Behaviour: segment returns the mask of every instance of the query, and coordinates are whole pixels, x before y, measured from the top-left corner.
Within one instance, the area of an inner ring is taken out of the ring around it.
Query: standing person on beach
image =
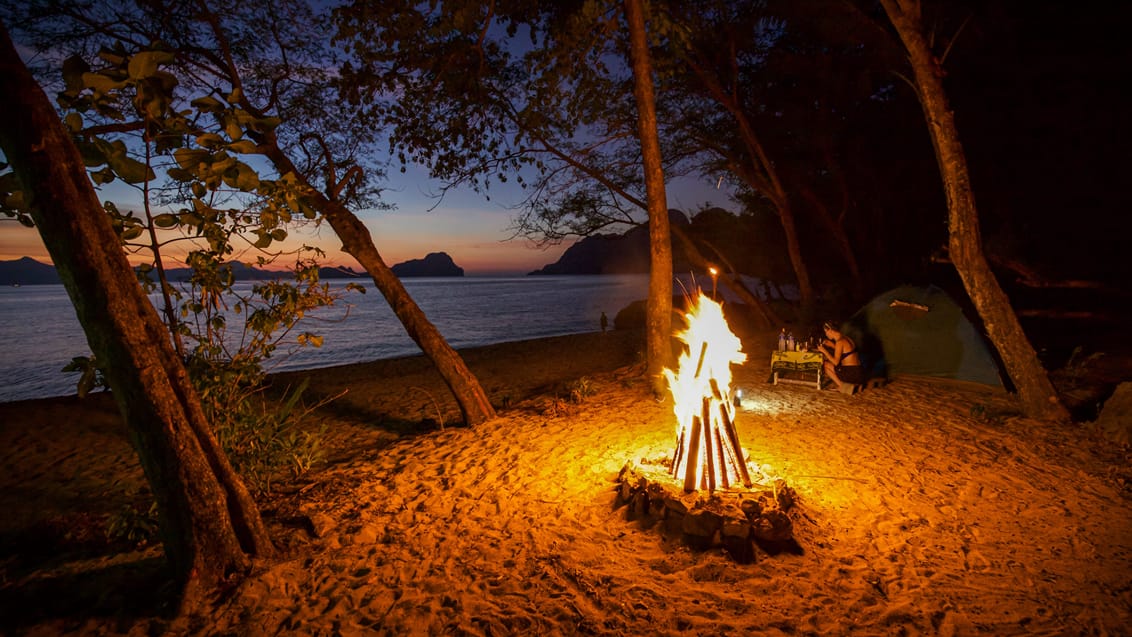
[[[603,310],[600,317],[600,323],[602,334],[606,333],[608,326],[608,318]]]
[[[834,322],[826,321],[823,325],[824,339],[818,348],[825,359],[823,365],[825,374],[833,380],[839,390],[846,384],[853,385],[862,385],[866,380],[866,374],[855,344],[851,339],[844,335]]]

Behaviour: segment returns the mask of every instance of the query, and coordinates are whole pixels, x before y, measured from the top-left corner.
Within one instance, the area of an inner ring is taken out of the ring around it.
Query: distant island
[[[443,252],[435,252],[427,255],[422,259],[409,260],[392,266],[393,273],[399,277],[464,277],[464,269],[457,266],[449,255]]]
[[[0,261],[0,286],[44,285],[61,284],[61,280],[55,267],[27,257],[14,260]],[[400,277],[421,277],[428,276],[441,277],[464,276],[464,270],[455,264],[449,255],[439,252],[429,254],[423,259],[411,260],[392,266],[393,273]],[[281,271],[260,269],[233,261],[232,268],[237,281],[272,280],[280,278]],[[322,280],[369,278],[368,273],[345,267],[325,267],[319,267],[319,276]],[[174,268],[166,271],[170,282],[187,282],[193,273],[190,268]]]
[[[556,262],[529,273],[529,275],[571,275],[636,274],[647,273],[650,267],[649,248],[649,231],[646,224],[631,229],[622,234],[598,234],[582,238],[568,248]],[[690,222],[683,212],[673,209],[668,212],[671,225],[688,226]]]
[[[54,267],[40,262],[28,257],[23,257],[16,260],[0,261],[0,285],[9,286],[47,284],[59,284],[61,281]]]

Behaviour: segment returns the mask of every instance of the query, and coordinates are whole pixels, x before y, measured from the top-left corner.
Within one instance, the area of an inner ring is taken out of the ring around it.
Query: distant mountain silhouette
[[[449,255],[443,252],[435,252],[427,255],[422,259],[409,260],[392,266],[393,273],[399,277],[464,277],[464,269],[457,266]]]
[[[622,234],[598,234],[580,239],[566,250],[557,262],[529,273],[531,275],[556,275],[631,274],[648,273],[650,264],[649,253],[649,231],[647,225],[635,227]],[[676,210],[669,210],[669,220],[672,225],[688,226],[690,222],[683,212]]]
[[[0,261],[0,285],[7,286],[49,284],[60,284],[61,280],[55,268],[51,265],[42,263],[29,257],[23,257],[16,260]],[[241,281],[272,280],[288,276],[287,272],[259,269],[236,262],[231,264],[236,280]],[[346,267],[319,267],[319,279],[349,279],[363,277],[369,277],[363,272],[358,272]],[[170,282],[185,282],[191,278],[192,271],[188,268],[175,268],[165,271]]]
[[[9,286],[47,284],[60,284],[61,281],[58,274],[53,266],[39,262],[29,257],[23,257],[16,260],[0,261],[0,285]]]

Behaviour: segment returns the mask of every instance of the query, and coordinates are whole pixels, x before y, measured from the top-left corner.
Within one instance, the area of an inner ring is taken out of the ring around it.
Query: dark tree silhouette
[[[1028,416],[1039,419],[1065,421],[1069,417],[1014,312],[1007,297],[991,270],[983,251],[979,221],[965,155],[941,79],[944,75],[941,60],[934,53],[924,33],[919,0],[881,0],[884,8],[908,52],[917,91],[934,146],[947,200],[949,215],[949,253],[957,271],[986,328],[991,341],[996,346],[1011,379],[1017,388],[1024,411]]]
[[[166,556],[182,596],[182,609],[194,608],[208,590],[248,569],[253,558],[271,555],[273,548],[255,503],[229,463],[204,416],[199,399],[169,339],[169,333],[138,284],[107,214],[99,203],[80,154],[52,106],[15,51],[5,27],[0,27],[0,86],[7,98],[0,100],[0,144],[25,193],[29,211],[58,270],[95,356],[103,362],[105,373],[158,506],[160,530]]]
[[[658,393],[664,391],[663,369],[671,365],[672,301],[672,250],[663,171],[657,127],[654,86],[648,48],[644,12],[641,0],[625,0],[624,7],[630,38],[629,56],[634,76],[634,91],[638,112],[638,136],[640,140],[645,176],[650,242],[650,273],[646,320],[649,377]]]

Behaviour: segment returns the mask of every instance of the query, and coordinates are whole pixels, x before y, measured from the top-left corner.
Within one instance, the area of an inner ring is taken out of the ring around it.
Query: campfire
[[[795,505],[795,492],[782,479],[769,477],[758,465],[753,465],[757,480],[753,480],[735,427],[735,409],[731,397],[731,365],[745,362],[740,340],[731,332],[719,304],[701,293],[686,314],[687,328],[676,335],[688,348],[679,358],[677,370],[664,370],[674,401],[677,445],[671,457],[628,461],[619,473],[616,506],[626,506],[628,520],[637,520],[646,528],[659,525],[666,534],[679,535],[687,545],[704,550],[719,547],[739,563],[754,562],[758,548],[770,554],[801,549],[793,539],[793,524],[789,512]]]
[[[675,336],[688,346],[679,358],[677,371],[664,371],[674,400],[677,440],[670,474],[682,482],[686,494],[701,489],[713,492],[718,488],[727,488],[740,482],[746,487],[751,487],[752,483],[735,428],[730,386],[732,376],[730,366],[746,361],[740,341],[731,331],[726,321],[720,304],[701,293],[686,315],[687,328]]]

